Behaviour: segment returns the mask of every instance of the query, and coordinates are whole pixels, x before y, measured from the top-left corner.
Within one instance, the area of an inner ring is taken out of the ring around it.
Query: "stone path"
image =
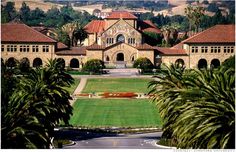
[[[76,94],[77,94],[81,93],[84,88],[85,87],[87,82],[87,78],[85,77],[81,77],[79,85],[77,87],[73,93],[72,96],[72,98],[74,99],[70,100],[70,103],[72,106],[77,99]]]

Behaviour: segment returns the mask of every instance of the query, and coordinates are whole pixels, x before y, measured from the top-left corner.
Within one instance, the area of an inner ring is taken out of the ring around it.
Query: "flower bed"
[[[80,96],[85,97],[90,95],[87,93],[80,93],[82,94],[77,94],[77,96]]]
[[[106,92],[102,94],[102,97],[105,98],[133,98],[138,96],[138,95],[132,92],[116,92],[114,93]]]

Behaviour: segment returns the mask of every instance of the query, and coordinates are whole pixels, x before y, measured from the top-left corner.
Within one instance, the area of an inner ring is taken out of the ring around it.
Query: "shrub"
[[[90,59],[92,60],[88,60],[85,64],[83,68],[83,72],[84,71],[95,73],[101,73],[101,71],[104,67],[105,69],[104,62],[98,59]]]
[[[153,67],[154,67],[152,63],[149,59],[145,57],[146,58],[139,58],[135,60],[133,66],[134,68],[138,68],[142,69],[142,72],[152,72]]]

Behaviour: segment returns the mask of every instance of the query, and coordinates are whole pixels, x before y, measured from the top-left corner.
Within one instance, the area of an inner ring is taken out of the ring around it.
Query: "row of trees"
[[[165,66],[165,69],[158,72],[159,74],[155,77],[157,80],[150,82],[149,86],[151,89],[150,94],[154,95],[153,100],[156,103],[163,121],[163,133],[162,138],[169,139],[176,144],[178,148],[198,148],[202,149],[215,148],[219,149],[222,148],[228,149],[235,148],[235,71],[233,63],[234,63],[234,56],[228,60],[217,70],[205,70],[201,71],[193,69],[191,70],[187,70],[178,65]]]
[[[51,144],[51,139],[53,136],[54,127],[61,122],[68,124],[69,119],[72,114],[72,108],[69,102],[70,94],[63,88],[70,86],[74,80],[70,75],[65,73],[63,65],[60,60],[54,59],[56,60],[49,60],[48,64],[44,67],[25,70],[24,75],[23,75],[18,66],[14,67],[8,67],[2,61],[1,66],[1,81],[2,85],[1,108],[1,138],[3,139],[1,145],[2,148],[49,148]]]
[[[62,26],[73,21],[77,21],[78,22],[83,26],[87,24],[89,22],[94,19],[96,19],[96,17],[91,15],[87,12],[83,12],[75,11],[70,5],[64,6],[59,9],[57,7],[53,7],[46,12],[45,12],[38,8],[32,10],[27,6],[25,2],[22,3],[22,7],[20,8],[19,12],[17,12],[14,6],[14,2],[7,2],[5,6],[1,5],[1,21],[2,23],[6,23],[16,18],[20,18],[23,22],[30,26],[44,25],[44,26],[57,28]]]

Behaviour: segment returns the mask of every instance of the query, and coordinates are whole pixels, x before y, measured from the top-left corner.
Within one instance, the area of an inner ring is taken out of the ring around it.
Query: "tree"
[[[70,97],[69,92],[64,89],[63,87],[71,85],[73,83],[73,79],[70,75],[65,73],[62,67],[60,62],[56,59],[54,60],[50,60],[48,64],[44,68],[40,68],[32,69],[26,76],[17,78],[19,82],[16,86],[11,98],[7,101],[8,105],[6,110],[2,111],[2,129],[1,127],[3,141],[2,142],[2,148],[48,148],[51,143],[51,138],[53,134],[53,129],[61,120],[67,124],[71,114],[72,114],[72,108],[69,102]],[[3,90],[7,91],[6,89]]]
[[[28,20],[27,23],[29,25],[34,26],[39,25],[43,23],[44,19],[46,16],[45,14],[41,9],[37,8],[34,10],[30,11],[30,15]]]
[[[235,66],[235,56],[236,55],[232,56],[225,60],[222,64],[222,66],[224,66],[228,68],[233,68],[234,70]]]
[[[26,6],[28,5],[24,2],[23,2],[19,12],[20,14],[20,16],[23,22],[27,22],[30,16],[30,10],[29,6]]]
[[[90,59],[92,60],[88,60],[85,64],[83,68],[83,71],[87,71],[93,73],[101,73],[101,70],[105,68],[104,62],[98,59]]]
[[[67,33],[70,39],[70,44],[71,42],[70,46],[74,46],[73,39],[74,39],[74,35],[73,35],[75,31],[79,26],[79,23],[75,22],[71,22],[73,23],[68,23],[62,26],[61,30],[66,33]]]
[[[163,46],[166,47],[170,46],[170,41],[171,27],[168,25],[166,25],[161,28],[161,29],[164,39],[163,38],[164,42],[163,40]]]
[[[198,32],[198,29],[201,22],[202,18],[204,15],[204,11],[205,11],[203,7],[199,6],[193,7],[190,5],[188,5],[186,9],[185,7],[185,13],[187,17],[189,20],[190,25],[189,30],[190,32],[192,29],[192,25],[196,26],[195,27],[196,32]]]
[[[85,28],[82,28],[81,26],[76,29],[75,30],[73,34],[74,38],[74,45],[77,45],[78,39],[80,44],[80,46],[82,42],[88,37],[88,33],[83,29]]]
[[[144,72],[151,72],[153,70],[154,66],[150,60],[148,58],[144,57],[144,58],[141,57],[137,59],[134,61],[133,67],[135,68],[139,68],[143,71],[142,72],[146,73]]]
[[[60,43],[61,42],[65,44],[69,47],[71,46],[71,41],[69,35],[65,32],[60,29],[57,29],[57,32],[56,32],[58,36],[57,35],[57,39]]]
[[[174,65],[169,66],[171,67],[165,66],[165,69],[161,70],[156,77],[159,81],[152,81],[149,86],[151,89],[150,94],[154,94],[153,101],[157,103],[161,116],[163,119],[163,137],[174,140],[177,144],[178,148],[222,148],[235,148],[235,127],[234,129],[235,121],[235,85],[234,87],[235,79],[235,72],[234,68],[227,68],[223,66],[218,71],[204,70],[206,71],[192,70],[186,70],[182,67],[178,67]]]

